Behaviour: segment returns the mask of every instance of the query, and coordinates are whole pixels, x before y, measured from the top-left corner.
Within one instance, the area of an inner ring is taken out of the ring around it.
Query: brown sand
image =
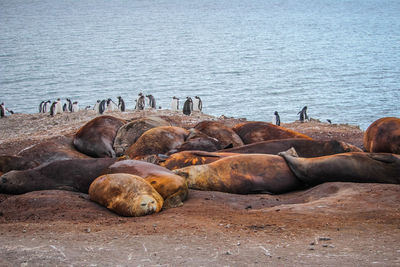
[[[154,215],[136,218],[121,217],[88,200],[87,194],[53,190],[33,192],[16,196],[0,194],[0,266],[246,266],[357,266],[400,266],[400,189],[398,185],[343,183],[326,183],[307,190],[280,195],[257,194],[253,195],[238,195],[216,192],[190,191],[189,198],[182,207],[166,210]],[[54,118],[41,114],[17,114],[0,120],[0,154],[14,154],[25,147],[59,135],[70,135],[85,123],[97,115],[92,111],[58,115]],[[357,127],[346,125],[333,125],[313,121],[308,123],[289,123],[284,126],[321,140],[335,139],[348,142],[361,147],[363,132]],[[191,127],[203,119],[220,119],[206,115],[185,116],[165,110],[121,113],[117,112],[108,114],[127,119],[151,115],[161,115],[176,126]],[[241,120],[229,118],[221,120],[230,127]]]

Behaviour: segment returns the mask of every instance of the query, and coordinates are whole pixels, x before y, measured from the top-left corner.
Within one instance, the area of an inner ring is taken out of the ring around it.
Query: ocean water
[[[400,1],[396,0],[153,0],[56,0],[0,0],[0,101],[15,112],[32,113],[37,112],[40,101],[70,98],[82,107],[93,105],[98,99],[123,97],[129,109],[134,108],[134,102],[139,92],[155,96],[158,106],[169,109],[172,96],[180,97],[182,106],[186,96],[201,96],[203,103],[203,111],[209,114],[242,117],[252,120],[270,121],[275,110],[279,112],[283,123],[298,119],[297,113],[304,106],[308,106],[308,116],[323,121],[330,119],[334,123],[347,123],[359,125],[363,129],[379,117],[400,115]]]

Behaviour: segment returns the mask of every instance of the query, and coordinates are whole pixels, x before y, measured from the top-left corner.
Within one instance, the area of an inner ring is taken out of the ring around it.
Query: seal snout
[[[8,181],[8,179],[4,177],[1,179],[2,184],[3,183],[7,183]]]

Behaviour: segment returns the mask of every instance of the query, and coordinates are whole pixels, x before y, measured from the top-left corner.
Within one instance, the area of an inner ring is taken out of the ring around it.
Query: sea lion
[[[114,142],[114,139],[119,128],[127,122],[121,119],[110,116],[101,116],[93,119],[80,128],[74,136],[73,143],[77,150],[83,153],[93,157],[115,157],[116,155],[114,150],[112,146]]]
[[[103,158],[99,159],[78,159],[54,161],[50,163],[41,165],[32,169],[20,171],[15,170],[7,172],[0,177],[0,193],[11,194],[21,194],[32,191],[43,190],[56,189],[72,191],[78,191],[83,193],[87,193],[90,185],[94,179],[102,174],[107,167],[114,163],[118,159]]]
[[[267,192],[277,194],[288,192],[302,187],[302,184],[291,171],[282,157],[274,155],[260,154],[246,154],[227,157],[218,160],[209,164],[185,167],[174,171],[177,174],[186,178],[189,188],[201,190],[221,191],[230,193],[243,194]]]
[[[364,149],[368,152],[384,152],[391,153],[400,154],[400,118],[392,117],[386,117],[377,120],[369,126],[364,134],[363,141]]]
[[[171,155],[163,161],[160,162],[159,165],[171,170],[179,169],[185,167],[194,165],[198,165],[207,164],[218,160],[222,158],[235,155],[239,155],[238,153],[220,152],[215,152],[197,151],[182,151]]]
[[[385,183],[400,184],[400,155],[385,153],[376,153],[354,152],[345,153],[319,157],[311,158],[303,158],[297,157],[294,149],[279,153],[286,161],[290,168],[299,180],[308,185],[313,185],[328,182],[356,182],[379,183]]]
[[[182,128],[173,126],[159,126],[151,129],[142,134],[135,143],[130,146],[126,152],[126,154],[132,159],[142,159],[147,156],[160,154],[164,154],[173,149],[181,145],[185,140],[189,133],[188,131]]]
[[[235,147],[244,145],[243,141],[241,139],[233,130],[221,123],[216,121],[204,121],[197,123],[194,128],[204,133],[209,136],[217,139],[221,142],[221,146],[224,148],[231,146]]]
[[[147,117],[143,118],[140,118],[126,124],[119,128],[115,137],[113,146],[117,156],[123,155],[128,148],[137,141],[137,140],[143,133],[152,128],[160,126],[171,126],[168,122],[164,120],[159,117]]]
[[[322,141],[312,140],[297,138],[292,138],[288,139],[274,140],[258,142],[246,145],[239,147],[221,150],[219,152],[224,152],[243,153],[248,154],[253,153],[272,154],[276,155],[280,152],[285,151],[293,147],[294,147],[300,157],[304,157],[308,158],[335,154],[349,152],[363,152],[360,148],[344,142],[334,140],[328,141]]]
[[[237,124],[231,129],[237,133],[245,144],[249,144],[257,142],[272,140],[280,139],[297,138],[302,138],[311,140],[312,138],[303,134],[294,131],[280,126],[274,125],[270,123],[258,121],[254,121],[250,122],[246,122]]]
[[[100,176],[94,180],[89,189],[89,195],[90,199],[102,205],[120,215],[125,216],[142,216],[154,213],[160,211],[163,205],[163,199],[151,185],[142,178],[138,176],[122,173],[118,173],[116,174],[109,174]]]
[[[153,186],[156,191],[164,198],[164,208],[169,208],[183,205],[183,201],[187,199],[188,193],[188,188],[185,179],[175,174],[171,171],[163,167],[151,163],[135,160],[125,160],[116,162],[108,167],[104,172],[104,174],[121,173],[126,173],[139,176],[143,178]]]

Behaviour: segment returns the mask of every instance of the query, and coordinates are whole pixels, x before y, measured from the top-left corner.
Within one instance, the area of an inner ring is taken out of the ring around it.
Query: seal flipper
[[[373,159],[384,163],[400,163],[400,159],[393,155],[394,154],[386,153],[372,153],[368,154],[368,156]]]
[[[314,184],[316,183],[312,181],[315,180],[311,177],[309,177],[305,174],[307,174],[307,170],[302,162],[301,163],[302,159],[298,157],[298,155],[294,147],[291,147],[289,150],[281,152],[278,153],[278,155],[284,158],[286,162],[290,169],[301,182],[308,184]]]

